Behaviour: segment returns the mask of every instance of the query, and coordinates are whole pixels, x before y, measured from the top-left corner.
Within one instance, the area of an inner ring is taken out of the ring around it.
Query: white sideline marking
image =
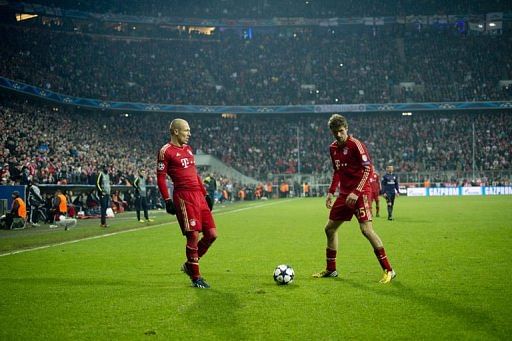
[[[89,237],[68,241],[52,244],[44,245],[32,248],[18,250],[12,251],[5,253],[0,254],[0,258],[1,257],[22,253],[34,251],[41,250],[53,247],[71,244],[77,243],[79,242],[97,239],[104,238],[117,235],[131,232],[140,231],[165,225],[172,224],[177,224],[177,220],[172,222],[164,223],[144,227],[134,228],[126,230],[109,233],[95,236]],[[226,212],[221,212],[215,215],[217,216],[239,212],[251,209],[274,205],[282,203],[291,201],[296,199],[290,200],[281,200],[265,204],[256,205],[238,209],[233,210]]]

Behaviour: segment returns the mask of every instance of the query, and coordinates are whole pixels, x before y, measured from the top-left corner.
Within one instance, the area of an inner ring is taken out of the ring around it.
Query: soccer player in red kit
[[[166,209],[169,214],[176,214],[181,230],[187,241],[186,246],[186,260],[181,269],[191,278],[193,286],[199,288],[210,288],[209,284],[201,277],[199,266],[199,260],[208,250],[217,237],[216,227],[211,212],[213,202],[206,192],[196,169],[195,162],[191,147],[187,145],[191,134],[188,122],[182,119],[174,119],[170,125],[170,141],[161,148],[158,154],[157,169],[157,183],[161,194],[166,203]],[[169,195],[166,180],[168,174],[174,183],[173,199]],[[199,232],[203,232],[203,237],[199,240]]]
[[[372,197],[370,203],[370,207],[372,206],[373,202],[374,200],[376,204],[376,217],[380,217],[380,199],[379,197],[381,189],[380,181],[380,177],[378,173],[372,165],[372,172],[369,179],[371,189]]]
[[[338,248],[338,229],[344,221],[351,221],[353,214],[357,217],[361,231],[371,244],[375,254],[384,272],[381,283],[389,283],[396,275],[389,263],[381,240],[372,227],[371,198],[371,188],[368,180],[372,172],[371,160],[365,145],[352,136],[348,136],[348,123],[345,117],[334,113],[330,118],[328,124],[330,129],[336,140],[329,147],[331,160],[334,170],[332,181],[327,195],[326,206],[330,211],[329,218],[325,228],[327,240],[326,257],[326,270],[316,273],[312,277],[337,277],[336,260]],[[335,200],[334,193],[339,187],[339,196]]]

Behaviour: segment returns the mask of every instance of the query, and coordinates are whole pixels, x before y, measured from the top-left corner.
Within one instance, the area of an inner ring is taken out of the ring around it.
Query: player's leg
[[[360,222],[360,228],[362,233],[368,240],[372,246],[375,254],[380,265],[384,272],[384,275],[380,282],[383,283],[389,283],[396,275],[391,266],[388,259],[381,239],[375,231],[374,232],[372,221],[367,221],[363,222]]]
[[[212,244],[217,238],[217,232],[216,228],[206,228],[208,229],[203,229],[203,236],[199,242],[198,243],[198,255],[201,259],[204,255],[209,249]]]
[[[380,217],[380,199],[378,193],[375,197],[376,209],[376,217]]]
[[[191,278],[193,286],[199,288],[205,289],[210,287],[208,283],[201,277],[199,267],[198,243],[199,233],[198,231],[188,231],[186,234],[187,241],[186,250],[187,262],[183,265],[182,270]]]
[[[184,271],[189,275],[192,280],[200,278],[199,263],[198,249],[199,231],[186,231],[185,236],[187,241],[186,244],[186,248],[185,252],[187,261],[184,265]]]
[[[372,246],[375,254],[384,272],[384,276],[380,283],[387,283],[396,276],[388,260],[382,241],[378,235],[374,230],[372,221],[371,208],[369,204],[369,194],[363,193],[356,203],[355,210],[362,234],[366,237]]]
[[[395,197],[394,193],[393,195],[389,196],[388,209],[389,214],[388,215],[388,220],[393,220],[393,212]]]
[[[203,198],[199,198],[198,206],[201,208],[201,218],[200,222],[203,236],[199,242],[198,246],[198,250],[199,258],[203,257],[217,237],[217,233],[216,226],[213,216],[207,205],[205,200]]]
[[[146,221],[150,221],[148,211],[147,199],[145,197],[141,197],[141,205],[144,212],[144,217]]]
[[[387,194],[385,198],[386,199],[387,207],[388,216],[388,220],[392,220],[392,208],[391,195],[389,194]]]
[[[106,211],[108,207],[109,202],[108,197],[107,195],[103,195],[100,199],[100,205],[101,213],[100,211],[101,217],[101,226],[103,227],[107,227],[106,220]]]
[[[141,209],[141,199],[140,197],[136,197],[135,200],[135,205],[137,221],[141,221],[140,211]]]
[[[177,210],[176,214],[181,230],[187,239],[186,250],[186,254],[187,260],[181,269],[191,278],[193,286],[199,288],[209,288],[208,284],[201,276],[199,268],[199,251],[198,247],[199,239],[199,234],[202,229],[201,218],[201,208],[197,203],[197,199],[193,192],[178,193],[180,194],[175,193],[174,200]]]
[[[326,238],[327,242],[326,253],[326,269],[318,273],[313,274],[313,277],[317,278],[326,277],[337,277],[338,274],[336,268],[336,259],[338,247],[338,230],[339,226],[344,222],[340,220],[335,220],[329,219],[326,224],[325,229]]]

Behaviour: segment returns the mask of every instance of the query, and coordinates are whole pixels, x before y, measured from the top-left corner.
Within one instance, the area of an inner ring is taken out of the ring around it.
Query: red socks
[[[203,237],[198,243],[198,257],[201,258],[208,250],[211,245],[216,239],[217,235],[214,229],[210,229],[209,233],[205,232],[204,233]]]
[[[327,264],[326,269],[329,271],[335,271],[336,269],[336,260],[337,250],[326,248],[326,262]]]
[[[384,249],[385,248],[378,248],[380,249],[375,249],[374,252],[383,270],[390,271],[392,271],[392,269],[390,265]]]

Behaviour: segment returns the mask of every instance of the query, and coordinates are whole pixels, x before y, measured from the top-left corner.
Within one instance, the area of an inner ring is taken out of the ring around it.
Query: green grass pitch
[[[325,238],[323,228],[328,213],[322,198],[263,201],[216,207],[215,218],[218,226],[219,238],[201,262],[203,275],[213,287],[208,290],[191,288],[188,278],[178,270],[184,260],[184,239],[172,217],[159,212],[153,212],[156,221],[146,226],[136,222],[133,212],[120,215],[112,220],[109,231],[101,230],[97,221],[81,221],[79,227],[68,231],[39,228],[0,232],[0,340],[151,340],[265,340],[280,339],[305,340],[452,339],[491,340],[508,339],[512,333],[512,197],[466,197],[396,198],[395,222],[385,220],[385,202],[381,199],[381,218],[375,218],[374,225],[384,242],[389,258],[399,276],[389,285],[379,284],[381,270],[369,244],[360,233],[355,220],[340,227],[339,278],[313,279],[311,274],[324,268]],[[292,265],[296,273],[295,282],[287,286],[277,286],[272,279],[273,268],[281,262]],[[38,246],[42,248],[19,253],[12,252]]]

